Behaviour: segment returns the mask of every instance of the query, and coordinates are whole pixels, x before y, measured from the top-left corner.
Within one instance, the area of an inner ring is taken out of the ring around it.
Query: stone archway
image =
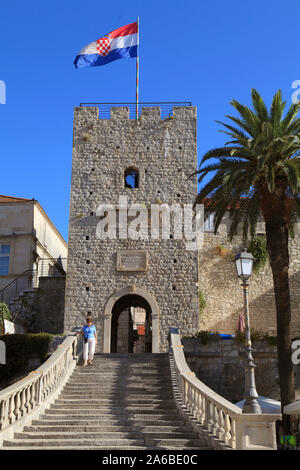
[[[121,289],[117,291],[112,295],[108,299],[105,305],[104,310],[104,323],[103,346],[103,353],[111,353],[111,335],[112,313],[113,308],[116,302],[120,299],[125,296],[132,295],[138,296],[144,298],[146,302],[150,305],[151,309],[152,325],[152,353],[160,353],[159,322],[159,316],[160,312],[159,307],[154,297],[150,293],[145,290],[135,286],[130,286]]]

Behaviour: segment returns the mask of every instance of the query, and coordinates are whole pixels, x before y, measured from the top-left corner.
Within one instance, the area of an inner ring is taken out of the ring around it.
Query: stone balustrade
[[[300,399],[298,399],[298,400],[290,404],[285,406],[284,409],[284,413],[290,415],[300,415]]]
[[[210,441],[214,448],[240,450],[273,450],[277,448],[276,441],[276,431],[275,422],[281,419],[281,414],[243,414],[241,409],[216,393],[199,380],[187,365],[185,358],[178,328],[170,328],[170,362],[174,391],[174,395],[181,410],[188,417],[195,428],[201,426],[206,432],[207,437]]]
[[[4,439],[11,437],[16,430],[21,430],[24,425],[28,425],[35,415],[42,412],[48,406],[52,403],[65,384],[69,377],[73,371],[82,348],[82,342],[81,337],[72,336],[68,336],[47,361],[34,371],[24,378],[12,385],[0,391],[0,447]]]

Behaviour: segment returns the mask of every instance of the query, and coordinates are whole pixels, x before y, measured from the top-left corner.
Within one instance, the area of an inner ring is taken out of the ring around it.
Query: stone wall
[[[237,277],[235,266],[232,260],[245,244],[241,236],[237,236],[230,242],[227,233],[229,221],[225,219],[217,235],[210,233],[205,233],[204,244],[198,255],[199,265],[199,286],[206,301],[206,306],[200,317],[200,330],[208,330],[223,333],[232,333],[236,330],[239,314],[243,312],[244,307],[243,291],[241,283]],[[271,335],[276,335],[276,315],[272,273],[268,261],[266,265],[259,273],[253,273],[250,281],[249,294],[250,324],[252,329],[263,332],[267,332]],[[289,271],[292,319],[292,336],[300,335],[300,239],[298,227],[295,238],[290,240],[290,267]],[[216,252],[217,247],[223,245],[228,251],[228,255],[223,257]]]
[[[88,312],[93,316],[99,335],[99,350],[103,352],[105,321],[112,313],[105,310],[106,302],[120,290],[131,286],[145,290],[158,305],[157,318],[153,319],[153,342],[158,335],[159,351],[164,352],[168,349],[167,340],[170,326],[179,326],[183,332],[189,333],[199,329],[197,252],[186,250],[185,240],[170,239],[156,240],[109,239],[101,240],[96,236],[96,228],[100,218],[96,216],[97,207],[104,202],[115,205],[119,204],[119,196],[128,196],[128,204],[143,203],[147,207],[160,201],[168,203],[193,203],[197,188],[196,178],[186,180],[196,168],[196,109],[192,107],[173,108],[173,119],[161,119],[159,108],[143,108],[140,120],[128,119],[128,108],[111,108],[111,119],[99,119],[97,107],[81,107],[74,110],[74,132],[69,234],[65,316],[65,331],[71,331],[83,322]],[[146,270],[134,271],[117,271],[117,253],[121,250],[142,250],[148,253],[148,265]],[[131,166],[139,171],[139,187],[132,189],[124,186],[124,170]]]
[[[42,361],[39,355],[33,354],[27,357],[28,358],[24,367],[20,372],[13,374],[9,377],[4,378],[0,376],[0,391],[13,384],[25,377],[31,372],[35,370],[42,365],[44,361]],[[53,354],[62,343],[65,339],[65,336],[53,336],[48,348],[48,352],[46,355],[46,360]]]
[[[9,309],[12,316],[16,321],[16,323],[24,326],[28,333],[46,332],[53,334],[63,334],[64,309],[65,285],[66,277],[39,277],[39,288],[32,289],[25,291],[9,304]]]
[[[245,375],[244,370],[245,348],[244,344],[239,343],[235,340],[218,340],[210,341],[205,345],[198,339],[182,339],[186,359],[189,366],[199,379],[213,390],[233,403],[236,403],[244,398],[244,385]],[[265,341],[253,343],[253,354],[254,362],[257,366],[255,370],[256,388],[259,395],[271,398],[280,401],[280,396],[277,353],[277,347],[270,345]],[[295,366],[296,398],[300,398],[300,366]]]
[[[16,320],[16,323],[24,327],[27,332],[33,332],[36,319],[37,315],[38,289],[34,288],[23,291],[22,294],[17,297],[12,301],[8,303],[8,307],[13,319]]]
[[[63,333],[64,327],[64,308],[65,286],[66,277],[41,277],[39,280],[39,286],[37,304],[37,312],[34,330],[37,332],[45,332],[53,334],[59,334]]]

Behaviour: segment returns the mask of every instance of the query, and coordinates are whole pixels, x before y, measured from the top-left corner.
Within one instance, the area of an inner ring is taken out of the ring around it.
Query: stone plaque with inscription
[[[143,250],[126,250],[122,251],[117,251],[117,271],[146,271],[148,268],[148,252]]]

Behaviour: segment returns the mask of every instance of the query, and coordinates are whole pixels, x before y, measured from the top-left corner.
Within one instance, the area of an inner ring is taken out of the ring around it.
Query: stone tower
[[[151,222],[151,203],[160,208],[174,204],[181,205],[193,203],[197,188],[196,176],[187,180],[197,167],[196,108],[191,106],[173,106],[173,115],[161,120],[160,107],[143,107],[139,119],[129,119],[129,107],[110,108],[110,119],[99,119],[99,107],[75,107],[74,113],[73,153],[68,251],[68,267],[64,324],[65,332],[73,331],[84,323],[87,315],[92,315],[98,332],[98,352],[118,352],[118,328],[129,329],[128,352],[134,352],[131,346],[138,337],[138,332],[146,336],[147,351],[164,352],[168,350],[169,326],[178,326],[183,335],[199,329],[197,250],[187,249],[187,240],[174,235],[173,224],[169,236],[152,237],[150,232]],[[136,239],[121,232],[118,216],[124,208],[119,201],[125,201],[130,209],[128,213],[128,223],[138,217],[139,211],[133,218],[135,203],[148,211],[149,236]],[[146,328],[137,330],[132,320],[132,309],[137,307],[146,311]],[[99,238],[99,224],[104,220],[110,220],[117,237]],[[116,218],[107,219],[108,211],[100,210],[104,203],[116,209]]]

